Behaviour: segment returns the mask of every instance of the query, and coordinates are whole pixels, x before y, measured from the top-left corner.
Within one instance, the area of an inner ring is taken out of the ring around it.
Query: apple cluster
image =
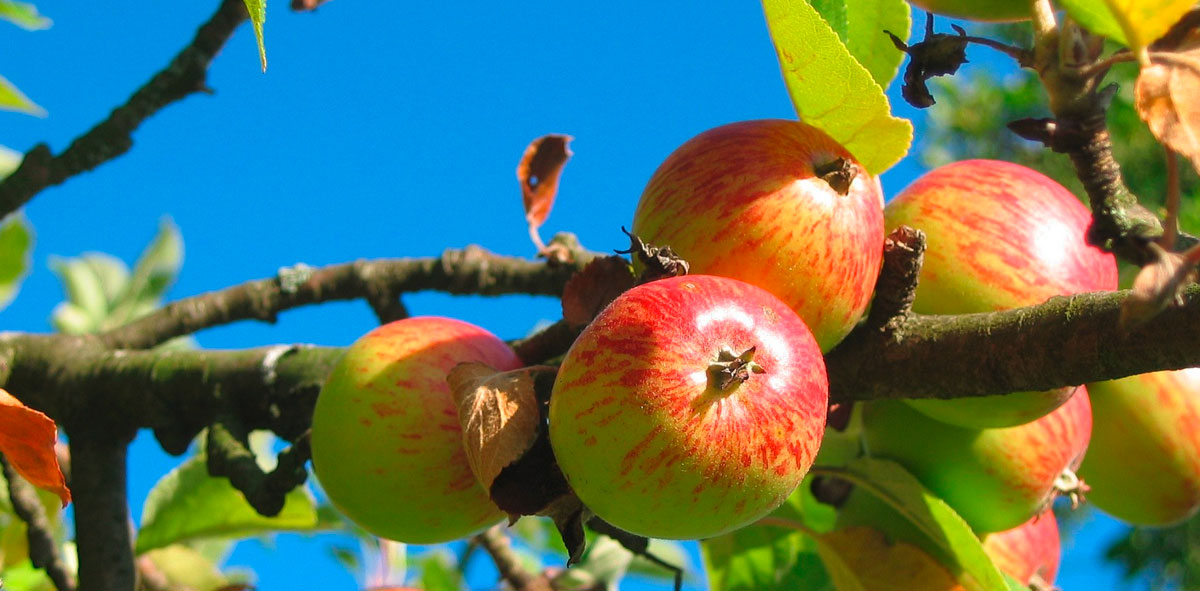
[[[672,153],[650,178],[633,217],[633,234],[648,244],[667,246],[689,263],[691,274],[645,282],[617,296],[584,328],[560,362],[543,419],[556,465],[583,506],[617,528],[647,537],[689,539],[711,538],[755,522],[787,500],[810,472],[827,431],[828,381],[822,356],[856,327],[872,299],[881,264],[885,231],[904,225],[924,231],[928,245],[912,310],[919,314],[968,314],[1034,305],[1051,297],[1118,288],[1116,261],[1084,240],[1091,214],[1070,192],[1036,171],[1001,161],[969,160],[932,170],[884,205],[881,184],[829,135],[797,120],[757,120],[724,125],[696,136]],[[837,434],[855,441],[850,454],[827,454],[834,466],[860,454],[896,462],[970,524],[999,568],[1024,583],[1054,581],[1059,545],[1050,504],[1062,492],[1077,500],[1085,489],[1096,506],[1131,523],[1161,525],[1183,520],[1200,508],[1200,370],[1136,376],[1112,382],[974,398],[872,401],[854,408],[853,429]],[[445,378],[460,363],[479,362],[502,372],[524,365],[504,342],[479,327],[446,318],[411,318],[378,327],[351,346],[320,393],[312,422],[313,467],[335,507],[376,535],[411,543],[447,542],[479,531],[504,517],[466,458],[460,419]],[[870,527],[945,559],[894,511],[857,488],[840,502],[839,527]]]

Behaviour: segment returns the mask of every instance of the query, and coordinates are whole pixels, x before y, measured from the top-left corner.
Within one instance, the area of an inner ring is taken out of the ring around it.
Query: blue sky
[[[39,195],[25,210],[37,233],[34,268],[17,300],[0,314],[3,329],[44,332],[61,292],[46,259],[102,250],[132,262],[166,215],[179,226],[187,247],[186,263],[170,298],[184,297],[263,277],[300,262],[316,266],[363,258],[425,256],[473,243],[503,254],[532,256],[513,170],[527,142],[547,132],[575,136],[555,208],[542,232],[573,231],[594,251],[626,247],[620,226],[628,226],[641,189],[660,161],[674,148],[700,131],[735,120],[794,116],[760,10],[753,2],[456,3],[358,2],[334,0],[313,14],[293,14],[281,0],[269,5],[266,35],[270,69],[261,73],[250,27],[241,28],[210,69],[211,95],[195,95],[168,108],[139,128],[130,154]],[[43,0],[39,6],[55,25],[37,33],[0,25],[0,45],[7,48],[0,72],[50,113],[45,119],[0,112],[0,144],[23,151],[44,140],[57,152],[122,102],[177,52],[215,8],[217,1],[160,4],[122,0],[88,3]],[[198,342],[208,348],[237,348],[297,342],[345,346],[376,323],[365,303],[326,304],[285,313],[276,325],[245,323],[199,333]],[[326,540],[282,535],[271,544],[240,544],[229,563],[255,568],[262,591],[299,588],[353,589],[353,577],[327,556]],[[526,297],[468,298],[421,294],[404,298],[412,313],[450,315],[481,325],[506,338],[520,337],[538,322],[560,317],[556,299]],[[1070,545],[1059,582],[1066,590],[1119,588],[1115,570],[1098,562],[1099,551],[1118,526],[1096,514]],[[133,515],[153,482],[179,460],[165,456],[150,438],[139,438],[131,458]],[[922,172],[912,157],[882,176],[885,192],[891,197]],[[971,59],[988,65],[987,49],[971,49]],[[898,115],[921,116],[900,104]],[[898,83],[889,92],[898,103]]]

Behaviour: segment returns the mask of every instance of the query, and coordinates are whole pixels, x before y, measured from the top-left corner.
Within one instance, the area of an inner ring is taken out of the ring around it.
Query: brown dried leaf
[[[1148,247],[1157,254],[1157,260],[1142,267],[1135,279],[1130,294],[1122,304],[1119,321],[1122,327],[1130,328],[1150,320],[1170,306],[1183,304],[1183,290],[1197,278],[1197,256],[1200,251],[1195,248],[1185,253],[1175,253],[1163,251],[1157,244],[1151,243]]]
[[[586,539],[583,529],[583,525],[591,515],[590,510],[586,508],[574,493],[570,492],[557,498],[542,511],[538,515],[548,516],[553,520],[568,553],[568,566],[578,563],[586,547]]]
[[[524,207],[531,237],[540,252],[545,247],[537,233],[537,228],[543,224],[549,214],[555,199],[562,170],[572,153],[567,145],[573,138],[567,135],[557,134],[549,134],[536,139],[526,148],[516,171],[522,190]]]
[[[564,287],[562,298],[563,318],[573,327],[578,327],[588,324],[609,303],[619,295],[634,286],[635,280],[630,264],[621,256],[610,256],[593,260],[569,280]]]
[[[1200,103],[1194,99],[1200,92],[1200,34],[1192,33],[1175,51],[1155,51],[1150,53],[1151,65],[1142,68],[1135,86],[1135,104],[1141,118],[1145,120],[1153,134],[1165,145],[1189,158],[1195,167],[1200,171]]]
[[[504,468],[518,460],[533,444],[538,436],[540,416],[530,368],[504,372],[499,372],[482,362],[459,363],[450,373],[447,379],[456,400],[466,454],[472,470],[485,489],[490,489],[493,482]]]
[[[19,400],[4,390],[0,388],[0,450],[14,470],[33,485],[56,494],[64,507],[71,501],[71,494],[68,488],[56,454],[57,428],[53,420],[41,412],[28,407]]]
[[[883,533],[867,527],[849,527],[818,536],[818,552],[837,589],[908,591],[962,591],[966,588],[942,565],[932,557],[915,546],[905,543],[889,544]]]

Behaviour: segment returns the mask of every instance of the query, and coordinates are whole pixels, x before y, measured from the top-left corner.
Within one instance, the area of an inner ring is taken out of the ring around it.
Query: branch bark
[[[38,497],[36,489],[13,469],[7,460],[0,455],[0,468],[7,483],[10,502],[14,512],[27,526],[27,541],[32,565],[45,571],[58,591],[74,591],[76,587],[75,575],[63,559],[44,508]]]
[[[132,134],[142,122],[166,106],[195,92],[205,91],[206,74],[210,62],[240,24],[248,18],[243,0],[224,0],[214,15],[200,27],[192,41],[161,71],[139,89],[122,105],[113,110],[107,118],[76,139],[61,154],[53,155],[47,144],[39,144],[26,153],[20,166],[0,183],[0,218],[5,216],[21,207],[43,189],[60,184],[73,176],[90,170],[127,152],[133,145]]]

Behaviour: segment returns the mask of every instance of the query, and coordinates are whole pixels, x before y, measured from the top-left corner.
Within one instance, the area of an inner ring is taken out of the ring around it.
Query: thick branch
[[[209,327],[250,319],[273,322],[279,312],[304,305],[337,300],[364,298],[387,310],[381,318],[391,317],[400,308],[392,308],[381,302],[394,301],[399,293],[427,290],[436,290],[454,294],[497,295],[514,293],[559,296],[565,283],[587,260],[578,260],[572,265],[553,264],[493,254],[477,246],[470,246],[462,250],[448,250],[440,257],[361,261],[316,269],[302,268],[286,270],[277,277],[259,280],[177,301],[152,314],[102,335],[102,342],[113,348],[143,349]]]
[[[224,0],[215,14],[198,31],[191,43],[175,56],[168,66],[132,95],[126,103],[113,110],[108,117],[83,135],[76,138],[68,148],[56,156],[52,155],[48,146],[40,143],[27,153],[18,169],[0,183],[0,218],[16,210],[43,189],[62,183],[72,176],[91,170],[103,163],[122,155],[133,146],[132,134],[142,122],[166,106],[195,92],[204,91],[208,65],[235,30],[247,17],[243,0]]]
[[[51,525],[34,487],[14,470],[5,458],[0,455],[0,467],[7,482],[9,497],[14,513],[26,523],[29,554],[32,564],[46,572],[58,591],[73,591],[76,587],[75,575],[63,560],[53,534]]]
[[[82,591],[134,591],[135,577],[127,495],[126,464],[128,439],[125,433],[106,433],[84,429],[82,434],[71,434],[70,444],[74,465],[71,485],[74,499],[76,542],[79,560],[79,580],[83,583]]]

